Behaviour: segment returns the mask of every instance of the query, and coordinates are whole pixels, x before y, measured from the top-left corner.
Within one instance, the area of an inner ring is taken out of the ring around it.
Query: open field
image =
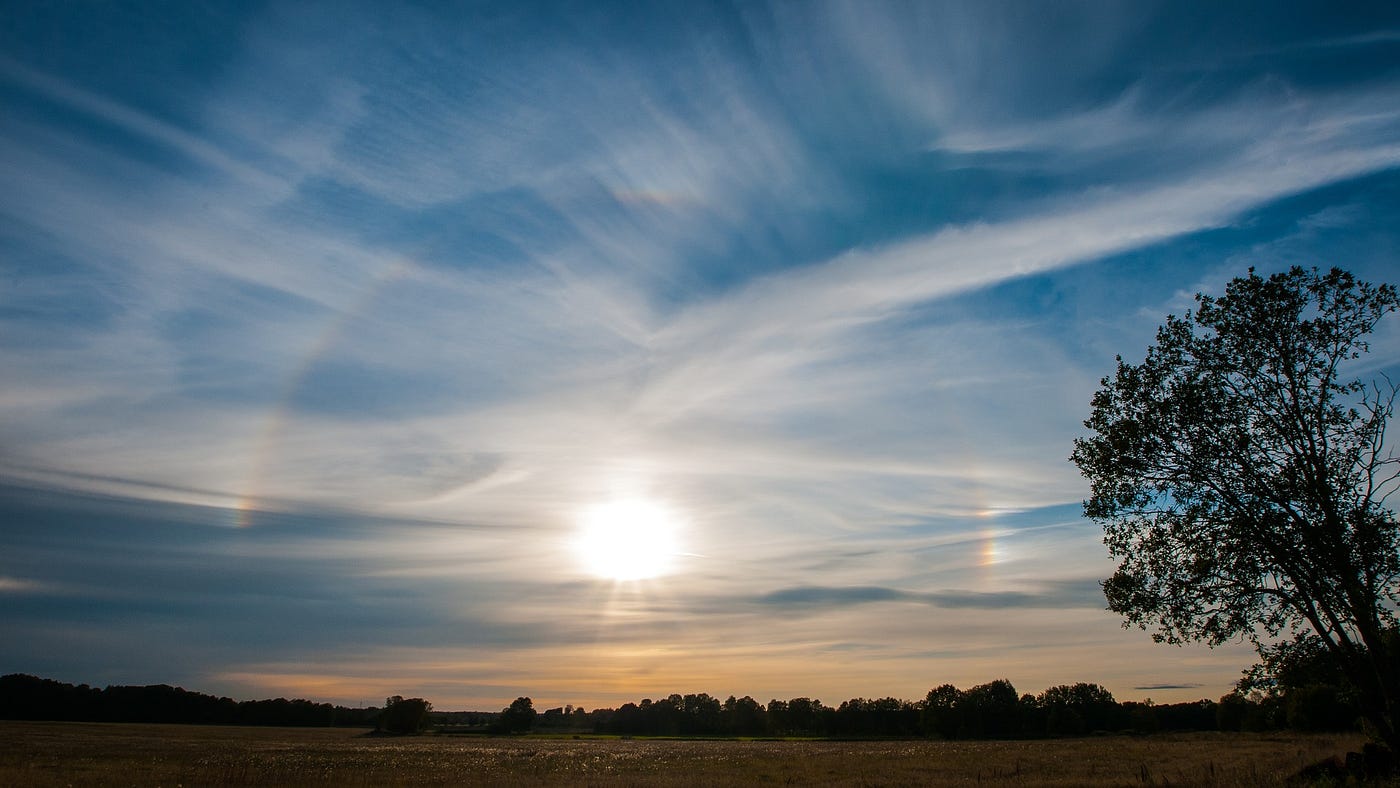
[[[309,729],[0,721],[0,786],[119,785],[308,785],[312,786],[473,785],[677,785],[753,783],[837,785],[1278,785],[1305,765],[1360,746],[1361,737],[1345,735],[1255,734],[1169,734],[1146,737],[1107,736],[1082,739],[995,742],[859,741],[763,741],[449,737],[377,738],[355,729]]]

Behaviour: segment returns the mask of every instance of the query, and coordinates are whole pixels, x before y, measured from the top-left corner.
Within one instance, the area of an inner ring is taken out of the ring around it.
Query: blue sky
[[[441,708],[496,708],[525,693],[544,705],[608,705],[675,692],[791,697],[922,696],[932,685],[1009,678],[1024,692],[1073,681],[1102,682],[1121,699],[1220,697],[1251,661],[1247,647],[1164,647],[1120,626],[1096,587],[1113,565],[1079,506],[1087,487],[1066,457],[1115,354],[1139,359],[1163,318],[1249,269],[1343,265],[1369,281],[1400,280],[1400,9],[1387,4],[1167,3],[305,4],[18,3],[0,24],[0,493],[0,669],[97,684],[169,682],[248,698],[284,694],[350,703],[421,694]],[[1400,319],[1384,325],[1361,372],[1400,374]],[[599,551],[641,577],[619,581],[598,566]],[[586,543],[593,527],[622,526],[621,541]]]

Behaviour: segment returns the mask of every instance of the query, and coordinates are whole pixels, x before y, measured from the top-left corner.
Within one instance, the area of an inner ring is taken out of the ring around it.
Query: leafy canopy
[[[1396,521],[1384,502],[1395,489],[1397,460],[1386,445],[1385,428],[1397,390],[1343,377],[1348,365],[1370,349],[1365,339],[1382,317],[1397,307],[1396,289],[1357,281],[1337,268],[1324,274],[1296,268],[1264,279],[1253,273],[1230,282],[1223,297],[1197,296],[1198,310],[1181,317],[1169,316],[1142,364],[1118,360],[1116,375],[1104,379],[1085,425],[1097,434],[1077,440],[1072,458],[1092,484],[1084,513],[1104,526],[1106,546],[1122,564],[1103,586],[1111,608],[1139,626],[1156,625],[1155,638],[1171,642],[1202,640],[1215,645],[1241,635],[1255,640],[1307,622],[1334,640],[1354,640],[1360,627],[1391,621],[1400,570]]]
[[[1085,424],[1095,434],[1077,440],[1071,457],[1092,485],[1084,513],[1104,526],[1105,543],[1120,565],[1103,585],[1110,609],[1164,642],[1202,641],[1214,645],[1242,636],[1267,656],[1270,641],[1283,632],[1312,632],[1361,696],[1365,714],[1379,738],[1400,750],[1400,657],[1392,636],[1400,593],[1400,528],[1386,501],[1396,491],[1400,462],[1385,434],[1398,390],[1387,378],[1367,383],[1348,375],[1370,348],[1367,339],[1381,319],[1400,305],[1394,286],[1363,283],[1338,268],[1322,273],[1296,268],[1265,279],[1253,273],[1231,281],[1220,298],[1198,294],[1196,312],[1167,318],[1141,365],[1118,360],[1116,374],[1103,380]]]

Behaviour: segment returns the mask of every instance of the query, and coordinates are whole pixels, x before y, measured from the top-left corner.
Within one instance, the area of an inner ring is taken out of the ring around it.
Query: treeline
[[[993,739],[1077,736],[1095,733],[1224,730],[1355,730],[1359,713],[1354,703],[1342,694],[1323,688],[1273,695],[1231,693],[1218,702],[1205,700],[1184,703],[1118,702],[1109,691],[1094,683],[1053,686],[1037,695],[1019,694],[1009,681],[999,680],[962,690],[950,685],[937,686],[921,701],[855,698],[833,707],[814,699],[771,700],[765,705],[748,696],[721,701],[705,693],[680,695],[590,711],[569,706],[547,710],[512,730],[569,730],[628,735],[685,736],[933,737],[947,739]],[[521,698],[511,708],[531,703],[528,698]]]
[[[167,685],[91,687],[85,684],[74,685],[24,674],[0,675],[0,719],[38,720],[291,726],[374,726],[381,712],[378,708],[351,708],[299,699],[276,699],[236,701]]]
[[[434,727],[444,732],[521,733],[533,730],[660,736],[927,737],[949,739],[993,739],[1077,736],[1095,733],[1185,731],[1354,730],[1360,714],[1351,692],[1328,684],[1254,686],[1249,692],[1236,691],[1216,701],[1202,700],[1186,703],[1118,702],[1105,687],[1084,683],[1052,687],[1036,695],[1019,693],[1009,681],[998,680],[963,690],[945,683],[918,700],[854,698],[833,707],[806,697],[760,703],[750,696],[720,700],[702,692],[591,710],[566,705],[537,713],[530,698],[522,697],[500,712],[440,712],[422,698],[389,697],[382,708],[351,708],[297,699],[235,701],[166,685],[89,687],[14,673],[0,678],[0,719],[299,726],[371,726],[387,732],[410,733]]]

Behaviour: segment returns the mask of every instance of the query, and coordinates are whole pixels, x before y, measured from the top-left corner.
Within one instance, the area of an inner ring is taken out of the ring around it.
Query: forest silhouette
[[[393,733],[410,733],[435,728],[441,733],[521,734],[533,731],[652,736],[999,739],[1078,736],[1098,733],[1221,730],[1357,730],[1359,711],[1344,687],[1320,684],[1233,692],[1220,699],[1168,704],[1118,700],[1098,684],[1055,685],[1036,695],[1020,693],[1004,678],[963,690],[948,684],[935,687],[922,700],[852,698],[834,707],[806,697],[760,702],[748,696],[721,700],[705,693],[676,695],[590,710],[569,705],[538,712],[529,697],[521,697],[501,711],[433,711],[430,701],[393,695],[382,707],[353,708],[299,699],[233,700],[165,685],[89,687],[21,674],[0,676],[0,719],[236,725],[365,727]]]

